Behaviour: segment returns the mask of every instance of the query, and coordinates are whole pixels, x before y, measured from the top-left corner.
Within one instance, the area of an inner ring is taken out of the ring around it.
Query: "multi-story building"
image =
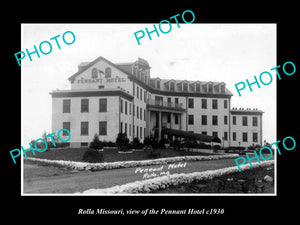
[[[99,57],[93,61],[79,64],[77,72],[69,78],[71,85],[71,90],[58,90],[51,92],[52,98],[52,131],[56,132],[62,128],[67,128],[71,134],[70,147],[87,146],[96,132],[99,136],[100,140],[115,141],[119,132],[125,132],[130,140],[137,136],[142,142],[145,137],[154,136],[161,140],[163,128],[189,132],[218,137],[222,140],[223,147],[234,146],[249,146],[254,144],[262,145],[262,110],[243,110],[231,109],[231,100],[232,94],[227,88],[224,82],[178,80],[154,78],[150,78],[150,67],[147,61],[138,57],[137,61],[130,63],[113,63],[103,57]]]

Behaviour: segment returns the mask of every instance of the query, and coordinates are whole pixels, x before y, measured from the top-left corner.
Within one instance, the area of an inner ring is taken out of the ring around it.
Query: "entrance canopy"
[[[176,137],[189,138],[198,140],[204,142],[212,142],[221,143],[221,141],[218,137],[214,136],[211,136],[197,133],[193,133],[180,130],[165,128],[162,130],[163,134],[166,134],[171,135]]]

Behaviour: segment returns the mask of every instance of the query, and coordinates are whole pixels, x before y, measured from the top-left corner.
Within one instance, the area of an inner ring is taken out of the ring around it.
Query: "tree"
[[[103,149],[103,144],[99,139],[98,135],[96,134],[95,134],[92,142],[90,143],[89,148],[94,149]]]
[[[116,143],[118,147],[121,151],[126,151],[128,147],[129,141],[129,140],[126,133],[124,133],[120,132],[119,134],[118,132],[118,135],[116,139]]]

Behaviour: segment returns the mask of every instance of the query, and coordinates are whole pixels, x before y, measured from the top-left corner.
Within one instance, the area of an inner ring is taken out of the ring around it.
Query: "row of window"
[[[92,69],[92,73],[91,77],[94,79],[98,78],[98,72],[101,78],[101,74],[104,74],[105,76],[105,78],[110,78],[111,76],[111,69],[110,67],[106,67],[105,70],[105,72],[102,71],[97,69],[98,68],[94,68]]]
[[[71,111],[71,100],[69,99],[63,99],[63,113],[70,113]],[[107,99],[105,98],[100,98],[99,101],[99,112],[107,112]],[[89,112],[89,99],[81,99],[81,112]]]
[[[207,115],[201,115],[201,125],[207,125]],[[190,125],[194,125],[194,115],[188,115],[188,124]],[[218,116],[216,115],[212,115],[212,125],[218,125]],[[258,118],[256,117],[252,117],[252,126],[258,126]],[[248,126],[248,117],[244,116],[242,118],[243,123],[241,124],[244,126]],[[228,125],[228,116],[225,115],[223,118],[224,118],[224,125]],[[236,116],[233,116],[233,125],[236,125]],[[175,120],[176,122],[176,118],[175,116]]]
[[[83,136],[88,136],[89,134],[89,122],[87,121],[82,121],[80,124],[80,135]],[[103,136],[107,135],[107,121],[99,121],[99,135],[103,135]],[[71,122],[63,122],[63,124],[62,124],[64,129],[68,129],[71,133]],[[63,130],[63,135],[68,135],[68,133],[67,132]]]
[[[218,99],[212,99],[212,109],[218,109]],[[201,99],[201,108],[203,109],[207,109],[207,99]],[[188,101],[188,108],[194,108],[194,100],[193,98],[189,98]],[[228,108],[228,102],[225,98],[225,100],[223,100],[223,108],[226,109]]]
[[[242,132],[242,137],[241,135],[242,142],[248,142],[248,133],[246,132]],[[252,135],[252,142],[258,142],[258,134],[257,132],[253,132]],[[222,139],[225,141],[229,140],[228,139],[228,132],[224,132],[223,135]],[[233,141],[237,141],[237,134],[236,132],[232,132],[232,139]],[[212,136],[214,136],[218,137],[218,132],[212,132]],[[208,135],[207,132],[203,131],[201,133],[205,135]]]
[[[136,125],[131,126],[131,124],[129,124],[121,122],[120,125],[120,132],[128,134],[128,136],[130,136],[137,137],[141,139],[146,136],[146,128],[144,128],[140,126],[134,126]],[[144,132],[144,136],[143,134]]]
[[[248,126],[248,118],[247,116],[243,116],[242,119],[242,126]],[[252,126],[258,126],[258,118],[254,116],[253,118],[252,116]],[[236,116],[234,116],[232,117],[233,121],[232,120],[233,124],[233,125],[237,125],[236,118]]]

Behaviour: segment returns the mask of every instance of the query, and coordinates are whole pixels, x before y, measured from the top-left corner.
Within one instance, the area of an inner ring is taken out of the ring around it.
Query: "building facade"
[[[262,111],[256,110],[231,108],[231,100],[232,94],[226,87],[224,82],[176,80],[169,80],[150,77],[150,67],[147,61],[138,57],[137,61],[130,63],[113,63],[103,57],[99,57],[93,61],[79,64],[77,72],[69,78],[71,85],[71,90],[56,90],[50,93],[52,97],[52,132],[56,132],[63,128],[67,128],[71,134],[70,147],[76,147],[87,146],[92,140],[94,135],[98,133],[100,140],[115,141],[119,132],[125,132],[130,140],[137,136],[142,142],[145,137],[153,136],[162,139],[162,129],[166,128],[219,137],[222,141],[222,146],[226,147],[233,146],[242,146],[247,147],[253,144],[262,146]]]

